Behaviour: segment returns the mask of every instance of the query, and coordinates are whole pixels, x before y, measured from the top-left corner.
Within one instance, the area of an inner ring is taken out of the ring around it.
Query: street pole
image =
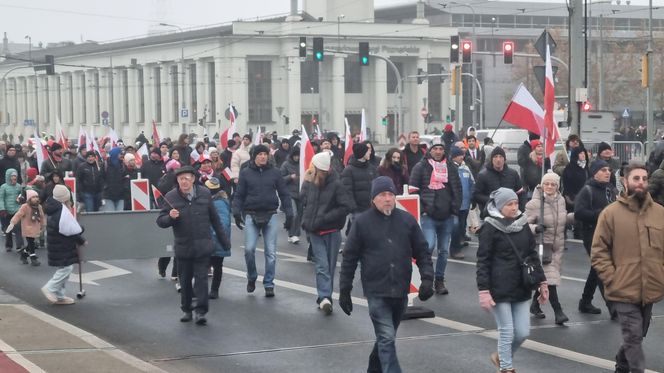
[[[473,15],[472,22],[472,34],[471,39],[474,50],[478,48],[476,44],[476,13],[473,6],[466,4],[453,1],[449,3],[459,6],[463,6],[470,9]],[[471,81],[471,101],[474,105],[475,88]],[[473,62],[471,66],[471,72],[473,76],[476,76],[476,64]],[[476,115],[477,111],[473,110],[472,126],[477,122]],[[457,120],[457,130],[463,128],[463,124]],[[457,93],[458,102],[462,99],[462,96],[458,94],[462,91],[460,89]],[[457,118],[462,118],[458,111],[461,105],[457,105]],[[492,53],[493,51],[493,45],[494,41],[492,36]],[[457,77],[461,80],[461,74]],[[492,25],[492,35],[493,33],[493,23]],[[494,58],[494,68],[495,66],[495,56]],[[459,80],[459,86],[461,86],[461,82]]]
[[[653,52],[652,45],[653,34],[652,27],[652,0],[649,0],[649,34],[647,51],[646,53],[648,69],[647,74],[648,83],[647,88],[647,103],[646,107],[647,123],[647,139],[648,145],[646,149],[648,153],[653,150],[654,140],[654,126],[652,106],[652,79],[653,75],[652,56]]]
[[[569,36],[570,53],[569,56],[569,82],[568,99],[569,103],[568,114],[568,122],[570,126],[570,132],[573,134],[580,134],[580,104],[577,100],[576,95],[577,91],[584,86],[584,54],[585,47],[583,37],[583,0],[572,0],[569,10],[570,15]]]
[[[603,14],[600,14],[599,23],[600,41],[598,45],[598,106],[598,110],[603,110],[604,106],[604,64],[603,45],[604,41],[603,36]]]

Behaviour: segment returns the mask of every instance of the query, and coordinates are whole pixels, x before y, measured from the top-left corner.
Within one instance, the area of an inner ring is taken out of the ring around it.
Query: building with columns
[[[247,22],[235,22],[221,26],[182,30],[135,39],[98,43],[86,43],[32,51],[32,64],[40,64],[46,55],[55,55],[55,76],[32,70],[26,53],[15,54],[0,64],[0,133],[31,136],[36,128],[23,123],[34,123],[40,132],[55,134],[55,123],[59,119],[67,136],[75,138],[81,125],[92,128],[96,136],[105,136],[107,123],[123,138],[133,139],[142,131],[149,134],[155,121],[162,137],[176,137],[181,133],[220,133],[229,126],[226,113],[230,103],[237,109],[237,132],[246,133],[260,126],[264,131],[288,134],[303,123],[311,131],[312,118],[316,118],[322,130],[344,132],[344,117],[353,128],[359,131],[361,110],[365,109],[372,140],[381,143],[394,142],[398,134],[412,130],[423,131],[425,125],[420,111],[424,107],[442,117],[449,114],[449,80],[431,78],[419,85],[415,76],[419,68],[432,74],[449,70],[449,37],[457,32],[456,28],[430,26],[423,15],[424,3],[412,4],[414,19],[407,23],[374,23],[373,0],[360,0],[350,3],[345,0],[304,1],[301,12],[292,0],[290,16]],[[359,42],[369,42],[371,54],[385,58],[372,57],[369,66],[360,66],[357,55]],[[323,62],[313,62],[312,54],[313,37],[324,37],[325,54]],[[307,37],[307,58],[299,58],[299,37]],[[403,93],[397,93],[398,79],[394,67],[399,71],[403,84]],[[396,128],[395,117],[401,109],[403,126]]]

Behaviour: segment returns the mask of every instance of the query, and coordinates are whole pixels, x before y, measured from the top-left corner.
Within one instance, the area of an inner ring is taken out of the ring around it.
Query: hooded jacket
[[[291,198],[295,200],[299,200],[300,196],[300,164],[298,160],[297,162],[292,158],[295,156],[299,156],[300,150],[299,146],[294,146],[287,159],[283,163],[280,168],[281,174],[286,185],[287,185]],[[294,179],[290,177],[293,174],[297,175]]]
[[[493,166],[489,156],[486,166],[478,175],[473,193],[473,199],[479,206],[480,210],[484,209],[488,201],[491,193],[501,187],[509,188],[516,192],[519,196],[519,204],[520,208],[525,207],[525,193],[522,193],[522,185],[520,177],[516,171],[508,167],[506,163],[501,171],[497,171]]]
[[[9,215],[13,215],[18,211],[20,206],[17,201],[17,197],[21,194],[23,188],[21,186],[18,182],[12,185],[9,181],[0,186],[0,211],[6,211]],[[11,169],[6,170],[5,175],[6,180],[10,180],[11,175],[18,175],[18,173],[15,169]]]
[[[648,188],[652,198],[656,202],[661,205],[664,205],[664,159],[660,164],[658,169],[653,172],[651,176],[648,184]]]
[[[325,184],[321,189],[312,183],[313,171],[308,171],[303,184],[301,198],[303,211],[302,220],[302,226],[306,231],[314,233],[327,230],[340,230],[345,225],[346,217],[351,211],[353,204],[350,195],[339,179],[338,175],[334,172],[329,173],[325,180]]]
[[[664,298],[664,207],[654,202],[647,192],[642,206],[633,196],[620,195],[617,200],[606,208],[600,215],[593,239],[591,254],[591,264],[597,272],[604,285],[604,295],[607,300],[612,301],[643,305],[655,303]]]
[[[364,211],[371,207],[371,183],[377,176],[376,168],[374,167],[367,161],[362,162],[353,158],[342,172],[341,180],[346,189],[352,194],[354,202],[353,211],[355,213]]]
[[[616,188],[610,183],[603,183],[599,182],[592,177],[587,183],[588,187],[583,187],[576,197],[574,205],[575,220],[582,222],[582,234],[585,247],[590,248],[597,221],[601,212],[611,203],[615,201],[617,192]]]
[[[444,155],[441,161],[446,161],[448,172],[448,181],[442,189],[435,190],[429,189],[430,180],[432,176],[433,168],[429,162],[432,158],[429,152],[414,168],[411,172],[410,176],[409,185],[419,189],[416,193],[420,195],[421,212],[428,215],[432,218],[438,220],[442,220],[446,219],[452,215],[458,216],[462,201],[462,188],[456,164]]]
[[[127,176],[127,172],[123,162],[118,158],[122,150],[119,148],[112,148],[109,153],[109,158],[106,164],[104,176],[105,184],[103,192],[103,198],[114,201],[123,200],[124,198],[125,179]]]
[[[285,161],[286,162],[288,158],[292,155],[292,149],[296,147],[290,148],[290,144],[286,141],[282,141],[279,146],[279,148],[275,151],[274,156],[275,164],[277,168],[281,168],[281,167]],[[284,144],[288,144],[290,150],[284,149]]]
[[[10,169],[15,169],[18,173],[18,179],[17,183],[22,184],[23,182],[20,170],[21,170],[20,164],[16,156],[10,158],[6,154],[0,161],[0,186],[6,182],[6,171]]]
[[[589,164],[588,160],[583,168],[578,165],[579,155],[582,151],[585,155],[587,160],[589,159],[587,152],[584,148],[579,147],[571,151],[570,162],[564,169],[562,173],[561,183],[562,182],[563,195],[566,199],[568,203],[567,207],[571,210],[574,205],[573,201],[575,200],[576,196],[591,177],[589,169]]]
[[[96,163],[90,164],[87,161],[79,166],[76,174],[77,190],[77,198],[79,201],[83,201],[83,194],[86,193],[96,194],[102,192],[104,185],[103,173]]]

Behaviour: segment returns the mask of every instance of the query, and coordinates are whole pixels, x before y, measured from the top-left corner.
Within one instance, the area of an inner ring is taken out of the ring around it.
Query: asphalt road
[[[360,284],[353,291],[355,306],[350,318],[338,308],[328,317],[317,310],[313,263],[306,262],[306,243],[288,244],[285,231],[280,232],[278,251],[276,298],[265,298],[260,283],[255,293],[247,295],[242,233],[234,228],[232,236],[233,255],[227,259],[219,299],[211,300],[207,327],[180,323],[179,297],[171,280],[157,277],[156,260],[122,260],[84,264],[83,273],[98,285],[85,284],[87,296],[72,306],[49,306],[38,289],[51,277],[54,269],[47,266],[35,267],[21,265],[16,253],[0,253],[0,286],[6,291],[39,309],[83,329],[136,356],[169,372],[365,372],[374,336]],[[435,296],[423,304],[435,312],[436,318],[405,321],[399,329],[397,348],[402,368],[407,372],[495,372],[487,356],[496,349],[496,332],[493,317],[479,307],[475,283],[475,243],[465,250],[466,260],[451,260],[447,268],[449,295]],[[571,322],[561,327],[553,324],[553,312],[548,304],[543,307],[547,317],[542,320],[532,320],[531,338],[515,356],[515,366],[519,372],[613,372],[613,358],[621,342],[619,324],[610,321],[605,309],[601,315],[582,315],[575,309],[590,265],[581,244],[570,242],[564,260],[564,280],[558,294]],[[644,343],[648,369],[664,372],[664,356],[660,348],[664,343],[664,310],[657,304],[649,333]],[[78,284],[71,281],[67,291],[73,296],[78,290]],[[263,256],[259,251],[257,258],[260,275],[263,267]],[[152,234],[171,234],[155,227]]]

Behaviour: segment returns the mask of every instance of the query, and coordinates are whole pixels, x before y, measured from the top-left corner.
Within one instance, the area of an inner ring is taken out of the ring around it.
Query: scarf
[[[41,219],[41,215],[39,209],[39,205],[34,206],[30,204],[29,205],[31,209],[31,221],[38,223],[40,223]]]
[[[484,222],[491,225],[500,231],[507,233],[520,232],[524,227],[527,223],[527,218],[526,214],[521,213],[515,220],[505,218],[498,210],[493,203],[489,203],[487,207],[487,211],[490,215],[484,219]]]
[[[212,169],[211,168],[209,172],[206,173],[200,169],[198,171],[201,176],[199,180],[203,183],[211,178],[214,174],[214,170]]]
[[[431,178],[428,187],[431,190],[438,190],[446,188],[444,184],[448,182],[448,169],[446,159],[441,160],[443,161],[437,162],[430,158],[428,161],[433,169],[431,174]]]
[[[580,168],[585,169],[587,161],[577,160],[577,164]]]

